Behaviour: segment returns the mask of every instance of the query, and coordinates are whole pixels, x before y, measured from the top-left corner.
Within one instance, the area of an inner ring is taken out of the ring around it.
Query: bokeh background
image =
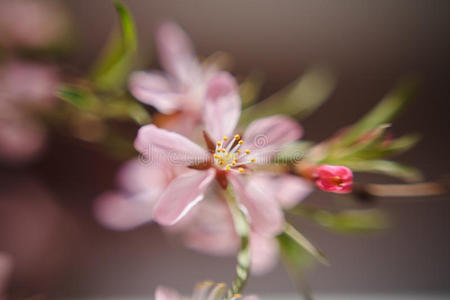
[[[153,31],[159,22],[169,19],[179,22],[191,36],[200,55],[205,56],[219,50],[228,51],[234,58],[233,73],[245,75],[257,69],[266,76],[261,98],[271,94],[297,78],[309,66],[319,63],[326,64],[338,73],[337,87],[327,103],[302,123],[308,140],[319,141],[331,135],[338,128],[351,124],[374,105],[406,74],[419,74],[422,84],[414,102],[394,124],[392,129],[399,135],[410,132],[420,133],[424,138],[414,149],[401,156],[399,161],[420,167],[428,180],[439,180],[449,174],[450,48],[450,1],[375,1],[219,0],[163,1],[124,0],[136,18],[140,39],[140,54],[144,65],[156,65],[152,36]],[[150,224],[129,232],[113,232],[98,225],[92,216],[92,200],[103,191],[114,187],[115,171],[120,164],[96,149],[61,136],[50,138],[47,151],[35,163],[22,167],[0,166],[0,249],[13,254],[16,264],[11,283],[13,289],[44,293],[55,299],[70,296],[96,296],[151,295],[158,284],[170,285],[187,293],[198,280],[207,279],[229,281],[233,275],[234,259],[208,257],[185,249],[175,240],[168,239],[157,226]],[[345,236],[327,232],[308,222],[301,223],[303,232],[325,252],[331,262],[330,267],[318,266],[307,274],[313,291],[330,293],[410,293],[425,294],[450,292],[450,199],[446,195],[417,198],[387,198],[370,205],[377,205],[390,214],[392,226],[389,230],[362,236]],[[101,50],[117,20],[111,0],[86,1],[68,0],[64,2],[74,25],[74,48],[67,62],[81,72],[91,65],[97,53]],[[296,289],[280,265],[276,270],[262,277],[252,277],[248,291],[260,293],[293,293]],[[383,177],[357,174],[357,181],[386,183],[397,181]],[[316,192],[309,201],[325,201],[331,196]]]

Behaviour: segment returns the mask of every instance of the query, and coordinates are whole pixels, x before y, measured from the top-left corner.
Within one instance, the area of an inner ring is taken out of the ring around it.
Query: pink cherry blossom
[[[136,150],[149,157],[153,161],[162,161],[180,166],[198,168],[183,174],[174,179],[160,197],[154,209],[154,217],[157,222],[163,225],[173,225],[178,221],[196,204],[203,199],[208,186],[215,180],[223,186],[231,183],[240,201],[246,208],[253,227],[262,234],[275,235],[282,230],[283,222],[283,216],[279,203],[274,199],[257,188],[247,188],[245,173],[251,164],[257,164],[266,163],[275,155],[278,148],[301,137],[302,131],[298,124],[288,118],[280,116],[275,116],[257,120],[250,124],[242,139],[238,134],[230,138],[238,119],[240,107],[238,104],[223,106],[222,101],[239,101],[238,97],[229,95],[233,90],[222,88],[231,84],[223,84],[215,86],[216,91],[208,94],[215,96],[207,99],[211,108],[205,110],[205,121],[206,132],[217,141],[209,151],[196,144],[183,136],[157,127],[153,125],[146,125],[139,130],[135,143]],[[264,137],[264,143],[258,144],[258,137]],[[213,113],[215,119],[208,115]],[[227,111],[221,111],[222,106]],[[245,137],[255,138],[249,140]],[[233,112],[228,110],[238,110]]]
[[[146,165],[137,159],[133,159],[124,164],[119,171],[118,176],[119,189],[105,192],[95,200],[93,208],[96,219],[104,226],[116,230],[129,230],[151,221],[153,216],[153,210],[154,206],[161,194],[175,175],[176,171],[169,166],[163,167],[152,165]]]
[[[54,67],[43,64],[31,62],[15,60],[11,60],[4,64],[0,68],[0,101],[9,103],[12,105],[19,105],[34,109],[42,109],[51,107],[55,102],[54,92],[59,82],[58,73]]]
[[[57,72],[54,68],[41,64],[19,61],[9,61],[0,67],[0,159],[13,163],[17,163],[27,161],[33,158],[42,150],[45,140],[45,129],[39,121],[31,113],[35,111],[41,111],[50,109],[54,103],[55,98],[53,96],[54,90],[58,82]]]
[[[176,24],[168,22],[161,25],[156,32],[156,42],[161,64],[166,73],[155,71],[148,72],[138,71],[133,73],[130,78],[129,85],[131,93],[139,100],[153,106],[160,112],[164,114],[173,114],[178,112],[175,119],[164,127],[189,136],[196,125],[200,123],[206,97],[214,97],[215,95],[206,95],[210,92],[217,90],[209,86],[219,84],[220,78],[230,75],[224,71],[220,72],[212,65],[201,65],[195,54],[193,46],[185,32]]]
[[[353,175],[352,171],[348,168],[343,166],[321,165],[315,169],[314,174],[315,182],[318,187],[323,190],[328,192],[341,193],[347,193],[351,192],[353,183]]]
[[[67,15],[62,8],[53,1],[38,1],[16,0],[12,1],[8,0],[0,0],[0,44],[9,47],[15,46],[24,47],[41,47],[50,46],[63,37],[68,29]]]
[[[223,296],[226,288],[225,284],[219,284],[215,285],[211,282],[202,282],[204,283],[199,283],[193,293],[192,297],[183,297],[176,291],[172,289],[162,286],[158,286],[155,293],[155,300],[196,300],[219,299],[224,299]],[[229,299],[232,300],[240,299],[245,300],[258,300],[259,298],[255,296],[248,296],[241,298],[241,295],[237,295]]]
[[[226,256],[236,254],[239,248],[240,239],[234,231],[234,226],[231,215],[220,195],[213,195],[209,202],[203,202],[196,207],[193,211],[191,221],[184,225],[180,230],[182,234],[185,245],[189,248],[209,255]],[[249,189],[257,189],[277,200],[281,207],[286,209],[291,208],[299,203],[308,196],[312,189],[311,185],[306,181],[297,176],[289,175],[276,175],[268,173],[259,173],[251,176],[247,184]],[[262,235],[252,229],[250,235],[251,272],[256,275],[264,274],[273,269],[278,260],[279,252],[279,248],[277,240],[271,236]]]

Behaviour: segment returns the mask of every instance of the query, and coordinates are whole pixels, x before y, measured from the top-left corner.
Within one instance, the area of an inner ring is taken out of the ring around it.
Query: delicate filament
[[[216,143],[215,153],[213,154],[214,162],[215,164],[227,172],[232,171],[236,171],[240,173],[244,173],[245,169],[241,167],[241,166],[255,162],[255,159],[245,160],[246,161],[240,160],[245,156],[252,152],[248,149],[241,153],[240,147],[245,143],[241,139],[240,135],[235,135],[231,140],[226,136]]]

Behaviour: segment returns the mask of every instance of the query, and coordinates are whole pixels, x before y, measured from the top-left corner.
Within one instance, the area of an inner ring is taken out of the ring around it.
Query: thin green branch
[[[235,230],[241,239],[241,247],[239,252],[237,256],[236,277],[227,292],[226,299],[231,299],[235,295],[240,293],[243,289],[249,277],[250,269],[250,257],[249,238],[250,228],[245,215],[240,208],[236,198],[233,190],[230,185],[228,185],[227,192],[227,203],[231,213],[234,224]]]

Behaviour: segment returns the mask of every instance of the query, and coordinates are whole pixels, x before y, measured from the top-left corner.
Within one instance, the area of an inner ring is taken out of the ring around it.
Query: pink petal
[[[200,76],[201,72],[201,67],[195,55],[192,43],[186,33],[176,24],[171,22],[167,22],[160,25],[156,33],[156,41],[161,63],[165,70],[166,70],[179,81],[185,85],[189,85],[194,80]]]
[[[277,154],[281,147],[298,139],[302,136],[303,130],[299,124],[292,119],[279,115],[264,118],[253,121],[248,127],[244,135],[244,144],[242,149],[250,149],[252,152],[248,158],[255,158],[257,163],[269,163],[272,158]]]
[[[8,162],[9,163],[20,163],[28,161],[34,158],[41,152],[45,145],[46,135],[45,128],[39,123],[19,117],[16,119],[0,119],[0,159]]]
[[[309,195],[313,190],[310,183],[307,181],[302,179],[297,176],[289,175],[282,175],[277,179],[278,189],[277,198],[281,205],[285,209],[289,209],[297,205]]]
[[[177,291],[162,286],[158,286],[155,293],[155,300],[181,300],[182,298]]]
[[[249,180],[266,194],[277,199],[277,200],[283,208],[288,209],[295,206],[309,195],[312,191],[311,185],[306,181],[297,176],[291,175],[283,175],[268,173],[258,173],[251,176]]]
[[[228,72],[220,72],[210,79],[207,90],[203,116],[206,130],[213,139],[218,140],[222,139],[223,136],[228,136],[232,135],[240,116],[241,110],[241,102],[236,81]]]
[[[278,261],[279,253],[279,248],[277,240],[275,238],[262,236],[256,233],[252,233],[250,237],[251,264],[251,270],[253,274],[260,275],[264,274],[272,270],[276,265]]]
[[[168,164],[172,166],[185,166],[202,163],[210,159],[209,153],[204,149],[183,136],[173,132],[158,128],[152,124],[141,127],[138,132],[134,145],[139,152],[144,155],[144,162],[148,164],[155,164],[165,166]]]
[[[214,179],[215,173],[213,169],[209,169],[208,171],[200,171],[194,170],[176,177],[170,184],[160,198],[154,210],[154,217],[157,222],[163,225],[173,225],[178,221],[195,205],[204,198],[204,193],[212,180]]]
[[[150,72],[136,71],[131,74],[129,82],[129,88],[134,97],[135,97],[142,102],[153,106],[160,112],[166,114],[174,113],[181,106],[180,101],[180,94],[175,89],[174,84],[165,77],[155,72]]]
[[[252,296],[247,296],[242,299],[244,300],[259,300],[259,297],[258,297],[254,295],[250,295]]]
[[[201,202],[195,209],[195,216],[191,223],[185,226],[184,241],[187,247],[197,251],[211,255],[223,256],[235,254],[239,248],[240,240],[235,231],[231,215],[226,205],[222,199],[215,201],[208,195],[208,201]]]
[[[234,189],[240,201],[247,209],[252,229],[256,232],[266,236],[273,236],[278,234],[282,231],[284,224],[284,217],[280,206],[276,199],[267,194],[256,185],[251,182],[244,183],[240,175],[229,174],[228,178]]]
[[[151,190],[133,195],[129,195],[119,192],[108,192],[100,196],[94,203],[94,214],[99,222],[106,227],[116,230],[129,230],[139,226],[152,220],[153,209],[160,194],[152,190]]]
[[[133,159],[123,164],[118,173],[118,180],[120,187],[128,192],[133,193],[148,191],[149,189],[161,193],[173,178],[174,177],[173,170],[168,166],[150,164],[150,165],[144,163],[138,159]]]
[[[318,187],[323,190],[328,192],[343,193],[348,193],[352,191],[353,181],[353,173],[349,168],[342,166],[322,165],[317,167],[314,173],[314,175],[316,178],[315,182]]]

